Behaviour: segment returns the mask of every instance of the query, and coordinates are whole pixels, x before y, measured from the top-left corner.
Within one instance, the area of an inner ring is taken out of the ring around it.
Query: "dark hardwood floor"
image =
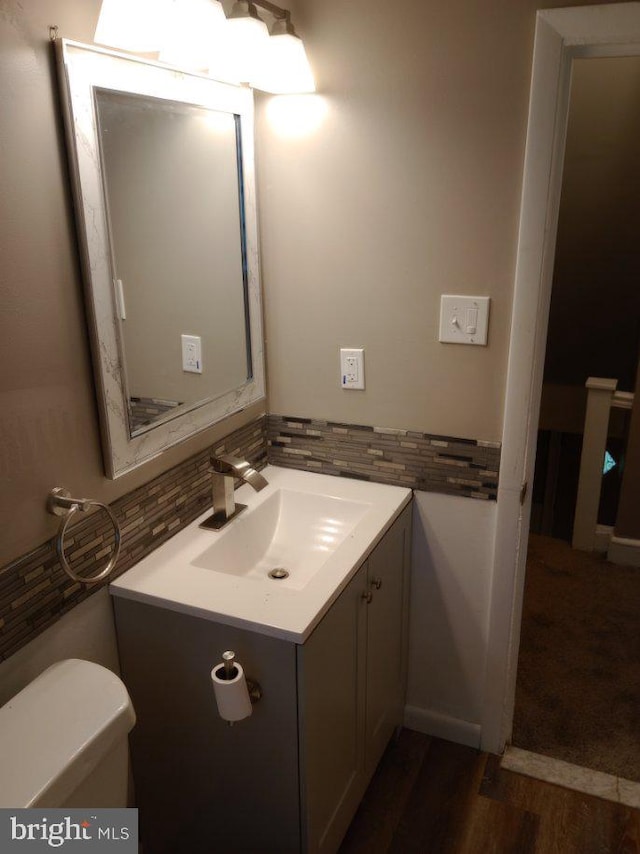
[[[640,811],[500,769],[499,758],[473,749],[433,738],[405,729],[387,750],[340,849],[340,854],[520,854],[640,854]]]

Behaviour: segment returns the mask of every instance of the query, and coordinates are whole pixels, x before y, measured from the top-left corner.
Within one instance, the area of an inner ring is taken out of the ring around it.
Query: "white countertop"
[[[258,493],[245,483],[235,493],[236,502],[248,505],[246,510],[219,531],[201,529],[197,525],[211,515],[211,509],[110,584],[112,596],[126,598],[300,643],[309,636],[324,614],[411,498],[410,489],[309,472],[268,466],[262,472],[269,485]],[[252,530],[252,513],[257,521],[259,508],[276,494],[279,489],[363,504],[361,517],[305,585],[298,588],[255,574],[234,574],[233,570],[217,571],[203,566],[206,556],[222,549],[228,559],[230,551],[229,544],[242,541],[245,531]]]

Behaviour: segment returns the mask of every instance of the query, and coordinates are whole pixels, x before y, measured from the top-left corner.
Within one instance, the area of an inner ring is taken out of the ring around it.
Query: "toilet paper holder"
[[[234,678],[236,672],[235,659],[235,651],[229,650],[222,653],[222,663],[224,666],[224,678],[230,680]],[[245,677],[250,700],[253,706],[262,698],[262,690],[260,684],[255,680]]]

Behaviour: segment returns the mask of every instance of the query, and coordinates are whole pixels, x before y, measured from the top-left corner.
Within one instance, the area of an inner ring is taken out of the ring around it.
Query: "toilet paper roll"
[[[234,662],[235,673],[231,679],[226,678],[225,665],[221,663],[210,672],[219,713],[222,719],[232,722],[244,719],[252,714],[252,706],[243,669],[239,662]]]

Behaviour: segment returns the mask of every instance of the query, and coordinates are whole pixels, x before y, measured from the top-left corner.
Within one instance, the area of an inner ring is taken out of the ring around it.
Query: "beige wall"
[[[260,203],[271,411],[321,417],[490,440],[501,439],[504,388],[535,16],[536,0],[461,4],[416,0],[390,4],[384,0],[297,0],[296,22],[305,38],[326,113],[318,128],[300,137],[281,135],[269,119],[269,102],[261,103],[259,130]],[[439,296],[444,293],[484,294],[493,298],[488,348],[438,344]],[[339,389],[338,349],[343,346],[365,347],[367,387],[364,393]]]
[[[271,410],[493,440],[501,439],[502,411],[536,0],[443,3],[432,0],[296,0],[296,22],[306,39],[327,113],[317,131],[301,137],[282,136],[268,122],[263,98],[258,123],[259,188]],[[104,479],[61,125],[47,27],[54,22],[65,37],[91,41],[99,0],[2,0],[0,7],[0,203],[3,217],[0,233],[2,332],[0,340],[0,566],[52,536],[57,524],[42,509],[48,489],[57,484],[105,501],[112,500],[257,414],[254,410],[169,452],[161,459],[114,483]],[[418,500],[426,520],[413,571],[416,625],[412,638],[411,701],[420,717],[427,705],[436,717],[463,721],[462,730],[476,733],[481,709],[495,510],[462,498],[433,495]],[[493,300],[489,347],[480,349],[436,343],[440,293],[487,293]],[[339,390],[337,351],[339,346],[365,346],[368,387],[364,393]],[[440,685],[435,649],[456,664],[455,681]]]
[[[57,24],[61,36],[82,41],[92,41],[100,0],[4,0],[0,5],[0,209],[0,308],[2,312],[0,343],[0,517],[3,526],[0,541],[0,567],[34,548],[55,534],[58,522],[43,510],[47,494],[53,486],[65,486],[77,494],[109,502],[206,446],[259,413],[260,406],[179,446],[136,472],[111,483],[104,477],[71,203],[52,49],[48,41],[50,24]]]
[[[119,674],[119,664],[112,608],[108,590],[103,588],[66,613],[56,622],[7,659],[0,663],[0,707],[54,662],[69,658],[79,658],[96,662]]]
[[[380,0],[298,0],[296,20],[306,39],[328,113],[318,131],[300,140],[278,136],[261,110],[258,132],[259,186],[270,387],[273,411],[419,429],[485,439],[500,439],[507,343],[536,1],[451,4],[410,0],[390,6]],[[0,7],[0,121],[2,228],[0,232],[2,331],[0,338],[0,511],[3,522],[0,566],[52,536],[57,523],[42,511],[47,491],[56,484],[108,502],[207,444],[249,416],[197,437],[129,476],[112,483],[104,478],[65,156],[47,27],[57,23],[61,36],[90,42],[100,6],[97,0],[5,0]],[[440,292],[488,293],[493,299],[489,348],[456,347],[435,342]],[[366,347],[367,391],[347,392],[338,388],[337,348],[342,345]]]

